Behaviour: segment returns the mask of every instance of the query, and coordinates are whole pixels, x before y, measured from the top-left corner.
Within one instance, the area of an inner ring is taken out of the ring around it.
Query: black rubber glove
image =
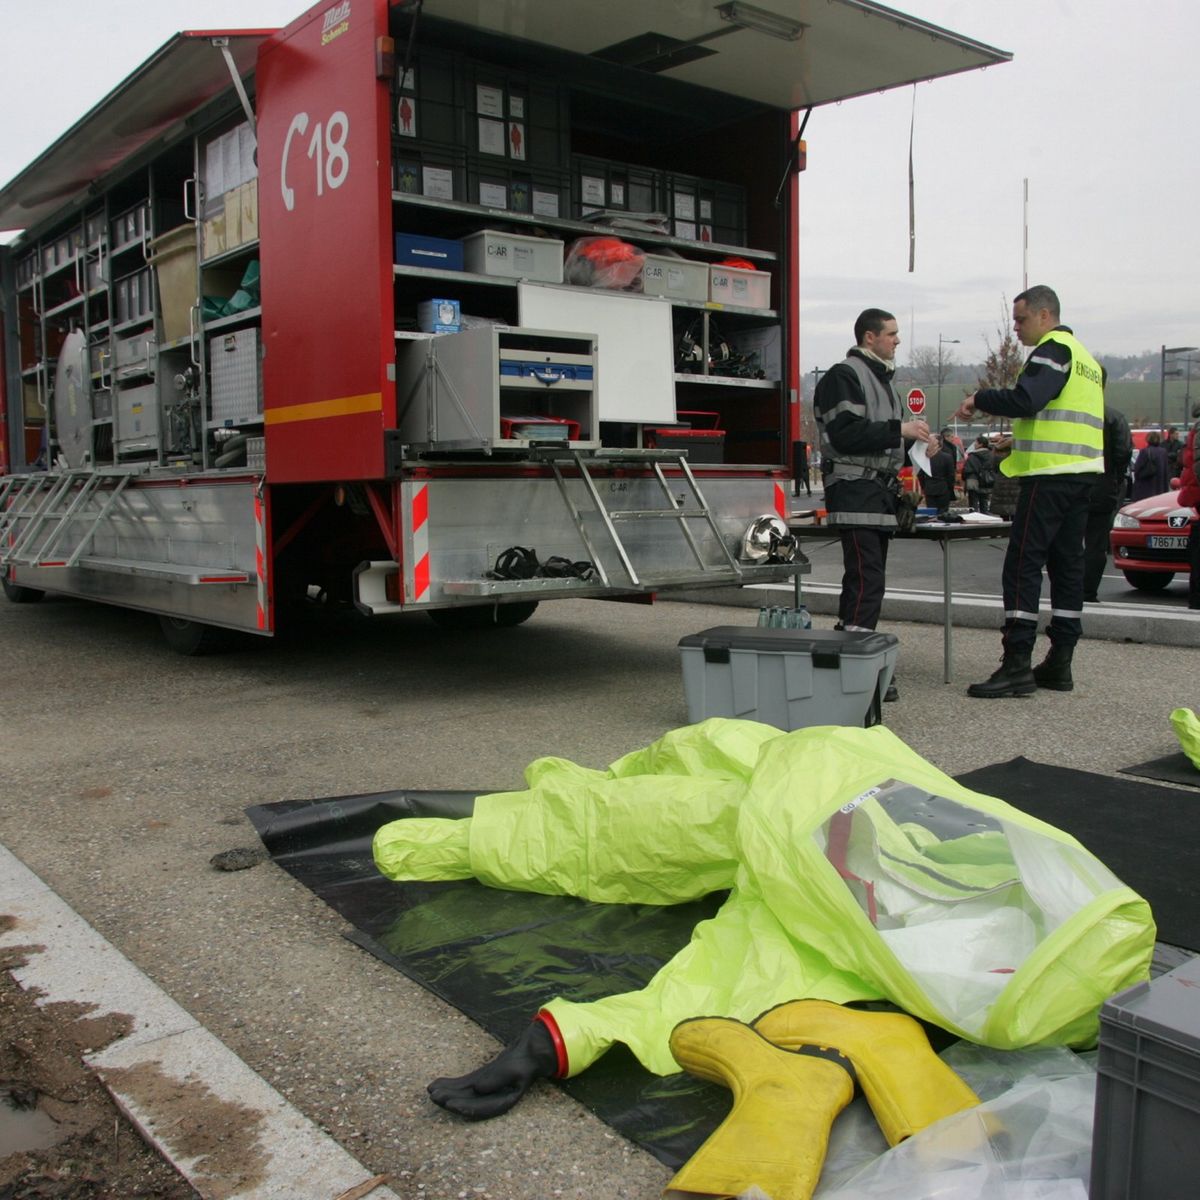
[[[428,1085],[427,1090],[434,1103],[466,1119],[481,1120],[501,1115],[513,1107],[538,1078],[553,1078],[558,1072],[558,1056],[549,1032],[540,1020],[531,1023],[518,1039],[489,1063],[473,1072],[458,1078],[439,1078]]]

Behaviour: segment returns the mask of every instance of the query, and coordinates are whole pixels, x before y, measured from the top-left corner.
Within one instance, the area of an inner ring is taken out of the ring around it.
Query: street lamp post
[[[942,349],[945,344],[960,344],[960,339],[954,339],[944,338],[939,332],[938,339],[938,362],[936,388],[936,400],[937,420],[936,431],[940,433],[941,427],[941,392],[943,369],[943,358]]]
[[[1166,404],[1165,387],[1168,374],[1175,376],[1182,374],[1178,369],[1168,372],[1167,367],[1167,358],[1174,355],[1187,354],[1200,348],[1193,346],[1167,348],[1164,344],[1161,348],[1160,373],[1160,430],[1166,427]]]

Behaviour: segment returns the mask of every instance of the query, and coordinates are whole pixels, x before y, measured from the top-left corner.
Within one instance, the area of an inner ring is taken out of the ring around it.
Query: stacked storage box
[[[1194,958],[1148,983],[1141,983],[1114,996],[1102,1006],[1090,1186],[1090,1200],[1154,1200],[1195,1195],[1200,1187],[1200,958]]]
[[[682,670],[690,722],[717,716],[755,720],[789,730],[824,724],[871,726],[882,721],[881,699],[895,670],[898,640],[891,634],[825,630],[719,626],[681,638]]]

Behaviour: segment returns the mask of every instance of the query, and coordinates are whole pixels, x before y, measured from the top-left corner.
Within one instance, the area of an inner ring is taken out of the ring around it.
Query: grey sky
[[[1200,45],[1200,5],[1193,0],[1151,0],[1139,6],[1113,0],[895,0],[897,9],[1015,54],[1013,63],[917,86],[915,135],[916,271],[908,273],[908,142],[914,90],[909,88],[815,110],[807,126],[808,166],[801,185],[801,368],[830,366],[849,346],[854,315],[868,304],[891,308],[902,324],[901,362],[914,345],[937,345],[938,336],[961,339],[951,350],[963,362],[980,360],[1022,282],[1022,180],[1029,179],[1029,280],[1058,288],[1067,321],[1095,353],[1122,354],[1169,345],[1200,344],[1200,223],[1195,218],[1200,192],[1192,117],[1198,92],[1195,52]],[[5,36],[0,58],[0,178],[6,182],[177,30],[285,25],[306,8],[303,0],[45,0],[33,5],[4,0]]]

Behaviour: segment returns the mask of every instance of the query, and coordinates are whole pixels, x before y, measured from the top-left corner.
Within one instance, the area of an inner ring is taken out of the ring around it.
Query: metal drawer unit
[[[259,332],[256,326],[210,336],[208,343],[208,360],[210,375],[211,424],[219,426],[261,423],[263,411],[262,377]]]
[[[151,332],[143,332],[127,338],[117,338],[114,343],[114,369],[118,380],[128,379],[140,375],[154,374],[156,342],[155,335]]]
[[[532,444],[550,442],[582,448],[597,447],[596,396],[597,383],[596,342],[593,336],[514,327],[488,327],[406,343],[400,350],[397,372],[400,438],[409,445],[445,450],[528,450]]]
[[[160,428],[157,387],[151,383],[142,386],[119,388],[116,393],[114,448],[117,457],[158,453]]]

